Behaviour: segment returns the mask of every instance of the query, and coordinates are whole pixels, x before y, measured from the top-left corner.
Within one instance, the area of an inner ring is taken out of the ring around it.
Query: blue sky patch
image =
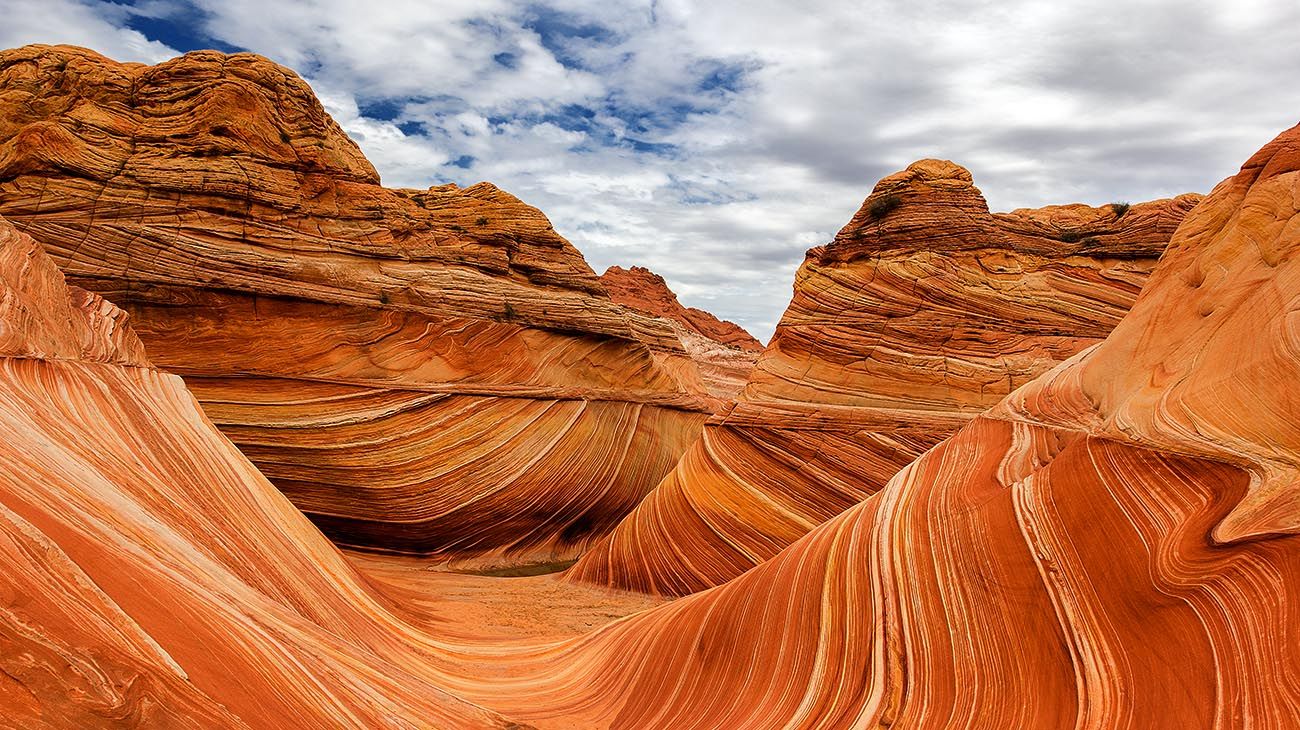
[[[246,50],[211,36],[204,29],[207,13],[189,2],[179,2],[168,6],[171,11],[152,17],[142,14],[151,10],[135,11],[139,3],[129,0],[124,4],[131,8],[125,20],[125,25],[143,34],[147,39],[160,42],[181,52],[209,49],[230,53]]]
[[[729,62],[716,59],[706,59],[695,64],[691,70],[699,74],[697,89],[703,92],[739,93],[748,85],[747,76],[754,68],[754,64]]]
[[[614,45],[620,38],[616,31],[601,25],[585,21],[578,16],[539,5],[533,5],[528,8],[522,23],[523,28],[536,33],[542,46],[554,56],[556,60],[567,68],[578,69],[589,69],[582,56],[582,50],[595,46]]]
[[[405,121],[397,124],[400,131],[407,136],[414,136],[426,134],[426,128],[424,123],[415,121]]]
[[[397,98],[384,98],[362,102],[358,99],[358,109],[361,115],[373,119],[384,121],[393,121],[398,119],[408,102],[414,100]]]

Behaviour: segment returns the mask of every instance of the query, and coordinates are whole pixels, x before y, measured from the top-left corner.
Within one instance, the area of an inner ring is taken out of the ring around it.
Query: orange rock
[[[682,306],[663,278],[643,267],[622,268],[616,266],[608,268],[600,278],[613,300],[629,309],[670,321],[683,345],[698,367],[705,386],[712,396],[728,400],[734,399],[745,383],[763,346],[740,326],[728,321],[721,321],[703,310]]]
[[[761,343],[741,327],[733,322],[718,320],[714,315],[694,307],[688,308],[682,305],[662,277],[643,267],[635,266],[628,269],[612,265],[601,275],[601,281],[615,302],[652,315],[672,320],[705,337],[732,347],[758,353],[764,348]]]
[[[1189,195],[1122,208],[1070,205],[992,215],[966,169],[946,161],[922,160],[883,180],[831,244],[810,250],[796,277],[793,299],[735,406],[706,425],[703,434],[654,492],[607,538],[582,557],[569,574],[571,579],[669,595],[682,595],[722,583],[767,560],[809,530],[878,491],[898,470],[1018,387],[1105,336],[1126,313],[1178,224],[1200,197]]]
[[[479,726],[504,725],[504,721],[379,658],[377,651],[394,640],[374,638],[357,619],[367,611],[369,586],[307,520],[205,418],[180,378],[151,368],[120,310],[69,285],[40,247],[0,218],[0,561],[0,724],[21,728],[370,726],[389,724]]]
[[[1300,698],[1300,637],[1292,619],[1300,594],[1300,538],[1295,535],[1295,456],[1300,450],[1295,384],[1300,377],[1294,325],[1300,300],[1300,126],[1272,142],[1187,216],[1132,310],[1106,339],[1022,387],[892,478],[882,490],[798,540],[776,557],[723,586],[678,600],[607,627],[542,659],[522,656],[511,671],[520,693],[493,706],[528,722],[623,727],[1096,727],[1291,727]]]
[[[157,364],[185,377],[213,418],[303,510],[340,542],[486,563],[545,562],[573,557],[595,537],[608,531],[667,472],[716,405],[672,325],[612,303],[595,273],[540,212],[488,183],[409,190],[383,188],[369,163],[294,73],[254,55],[197,52],[153,66],[117,63],[84,49],[31,46],[0,53],[0,213],[41,242],[73,282],[124,307]]]
[[[141,343],[126,323],[126,314],[97,295],[66,284],[62,274],[37,243],[0,218],[0,357],[20,357],[53,360],[82,360],[145,367],[150,365]]]
[[[880,491],[800,538],[771,560],[722,586],[649,609],[572,640],[529,643],[441,636],[437,624],[419,625],[348,562],[207,420],[179,378],[146,366],[119,313],[64,287],[35,245],[0,226],[0,558],[0,717],[18,727],[520,727],[750,728],[787,727],[1290,727],[1300,695],[1300,633],[1294,630],[1294,606],[1300,599],[1300,539],[1288,521],[1300,435],[1294,384],[1300,376],[1294,325],[1300,292],[1300,136],[1299,126],[1271,143],[1187,216],[1132,310],[1108,337],[1021,387],[890,479]]]

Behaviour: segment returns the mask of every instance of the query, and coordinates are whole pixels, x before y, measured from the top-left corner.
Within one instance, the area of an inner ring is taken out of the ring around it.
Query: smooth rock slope
[[[73,282],[125,308],[156,363],[182,376],[214,421],[294,503],[340,543],[483,563],[543,562],[574,557],[594,538],[610,530],[673,465],[717,403],[706,391],[697,368],[668,323],[615,304],[581,256],[539,212],[489,184],[412,190],[383,188],[373,168],[294,73],[252,54],[194,53],[153,66],[117,63],[82,48],[32,46],[0,53],[0,214],[40,241]]]
[[[810,250],[796,277],[793,300],[734,406],[708,423],[702,435],[653,493],[608,537],[583,556],[569,574],[575,580],[680,596],[725,582],[769,558],[814,527],[879,490],[900,469],[1022,384],[1106,336],[1128,310],[1177,226],[1200,197],[1193,195],[1129,206],[1058,206],[993,215],[966,169],[947,161],[923,160],[880,181],[859,211],[830,244]]]
[[[25,728],[175,727],[197,728],[502,726],[504,721],[381,659],[377,651],[397,639],[367,631],[357,617],[384,610],[339,552],[209,423],[179,377],[152,368],[122,312],[96,296],[68,285],[41,247],[0,218],[0,562],[0,725]]]

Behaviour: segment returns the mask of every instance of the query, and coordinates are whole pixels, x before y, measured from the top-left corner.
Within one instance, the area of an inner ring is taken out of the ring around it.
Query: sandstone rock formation
[[[600,278],[613,301],[630,309],[672,322],[681,342],[699,368],[705,386],[713,396],[731,401],[744,386],[762,348],[761,343],[737,324],[727,321],[721,321],[709,313],[694,307],[683,307],[662,277],[642,267],[623,268],[610,266]]]
[[[1107,335],[1127,311],[1179,222],[1200,198],[1193,195],[1129,206],[1070,205],[992,215],[967,170],[947,161],[924,160],[882,180],[831,244],[810,250],[796,277],[794,298],[734,407],[714,419],[672,472],[607,539],[595,545],[568,574],[575,580],[678,596],[722,583],[766,560],[816,526],[879,490],[898,470],[1016,388]]]
[[[1295,312],[1300,310],[1300,126],[1268,145],[1186,217],[1132,309],[1108,337],[1019,388],[889,480],[883,488],[729,584],[659,606],[568,641],[512,642],[449,636],[436,622],[419,623],[356,569],[208,421],[179,378],[152,368],[118,309],[67,286],[35,243],[0,223],[0,558],[0,717],[17,727],[433,727],[814,728],[863,727],[952,728],[1290,727],[1300,700],[1300,633],[1293,629],[1300,584],[1297,489],[1300,482],[1299,359]]]
[[[738,349],[759,353],[764,348],[760,342],[741,327],[733,322],[720,320],[709,312],[693,307],[684,307],[662,277],[643,267],[635,266],[628,269],[612,265],[602,274],[601,281],[615,302],[646,313],[674,321],[704,337]]]
[[[40,246],[0,219],[0,562],[0,725],[27,728],[174,727],[214,728],[427,725],[486,726],[505,722],[380,659],[378,651],[395,640],[356,631],[370,596],[366,584],[331,545],[207,420],[178,377],[152,369],[122,312],[93,294],[68,286]]]
[[[581,676],[533,667],[502,711],[544,698],[561,701],[536,715],[622,727],[766,727],[1291,728],[1300,698],[1300,637],[1292,619],[1300,593],[1300,539],[1297,535],[1300,437],[1296,311],[1300,309],[1300,126],[1269,144],[1187,216],[1133,308],[1107,339],[1019,389],[892,478],[884,488],[735,581],[616,623],[548,658],[559,665],[585,667]]]
[[[491,563],[559,560],[575,556],[592,538],[609,530],[671,468],[717,402],[705,392],[697,369],[669,324],[614,304],[579,252],[555,232],[541,213],[489,184],[411,190],[382,188],[375,171],[296,75],[255,55],[198,52],[154,66],[117,63],[81,48],[33,46],[0,53],[0,213],[42,243],[73,282],[125,308],[157,364],[184,377],[211,417],[299,507],[339,542]]]

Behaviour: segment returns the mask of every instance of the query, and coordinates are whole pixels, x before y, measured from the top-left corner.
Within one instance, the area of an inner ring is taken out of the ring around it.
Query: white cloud
[[[124,7],[102,3],[89,4],[72,0],[0,0],[0,48],[9,48],[36,43],[75,45],[90,48],[117,60],[155,63],[180,54],[164,44],[147,38],[139,32],[122,26],[129,11]]]
[[[686,302],[736,320],[766,338],[785,307],[795,267],[807,247],[830,239],[880,177],[922,157],[947,157],[968,166],[995,209],[1076,201],[1142,200],[1209,188],[1300,114],[1300,47],[1291,42],[1300,12],[1295,0],[1099,2],[1080,4],[957,0],[922,3],[831,0],[798,4],[777,0],[546,0],[528,5],[504,0],[394,0],[359,4],[348,0],[193,0],[205,13],[175,13],[183,0],[158,0],[134,7],[0,0],[19,21],[0,29],[0,43],[79,42],[119,58],[154,60],[171,52],[123,26],[129,13],[173,14],[222,42],[256,51],[299,70],[366,152],[388,185],[407,186],[488,179],[542,209],[599,271],[609,264],[643,264],[663,274]]]

